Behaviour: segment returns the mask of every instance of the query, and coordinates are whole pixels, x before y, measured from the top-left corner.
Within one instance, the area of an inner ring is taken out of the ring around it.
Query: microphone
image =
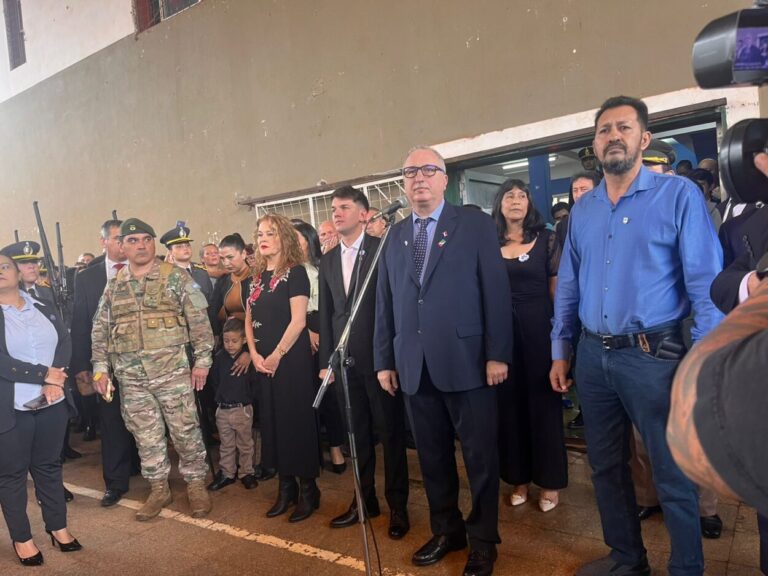
[[[369,220],[369,222],[377,220],[381,218],[388,217],[394,214],[398,211],[402,209],[408,208],[410,204],[406,196],[401,196],[396,198],[393,202],[383,209]]]

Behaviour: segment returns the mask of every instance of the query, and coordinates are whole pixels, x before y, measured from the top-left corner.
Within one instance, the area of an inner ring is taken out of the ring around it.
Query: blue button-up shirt
[[[552,335],[552,359],[569,359],[578,315],[586,330],[601,334],[618,335],[639,332],[683,320],[694,310],[693,340],[699,340],[724,318],[709,298],[710,285],[722,268],[722,250],[709,216],[704,197],[695,184],[681,177],[656,174],[643,167],[629,189],[614,206],[608,197],[605,180],[583,197],[574,207],[569,218],[569,230],[559,269]]]
[[[25,302],[21,310],[12,305],[2,305],[5,324],[5,336],[8,355],[17,360],[37,365],[52,366],[58,341],[56,329],[51,320],[45,317],[34,305],[34,299],[24,291],[19,292]],[[20,382],[15,382],[14,409],[24,411],[29,410],[22,405],[38,397],[42,392],[42,386],[37,384]],[[63,397],[55,403],[65,399]]]
[[[424,274],[426,270],[437,224],[445,204],[445,200],[443,200],[435,210],[429,215],[425,217],[428,219],[427,228],[427,249],[419,280],[423,281]],[[415,221],[422,218],[412,211],[413,233],[414,241],[419,230],[419,224]]]

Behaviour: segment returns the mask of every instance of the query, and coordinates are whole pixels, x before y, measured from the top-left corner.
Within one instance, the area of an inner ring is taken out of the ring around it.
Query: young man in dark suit
[[[75,297],[72,327],[73,352],[70,366],[79,386],[90,386],[92,381],[91,350],[91,338],[92,320],[108,279],[114,277],[125,264],[125,258],[119,244],[120,220],[107,220],[101,228],[101,242],[105,253],[93,260],[88,267],[77,274],[75,281]],[[106,490],[101,502],[104,507],[114,506],[129,489],[129,480],[133,464],[137,459],[134,439],[126,428],[121,415],[119,394],[116,389],[112,401],[108,403],[101,398],[97,399],[102,441],[102,465]],[[113,381],[116,388],[119,384]]]
[[[345,327],[355,300],[362,297],[362,303],[350,335],[348,352],[355,362],[348,369],[350,400],[364,502],[368,518],[379,516],[380,511],[374,483],[375,461],[374,429],[383,445],[385,474],[385,494],[390,510],[389,536],[393,539],[403,538],[410,528],[407,510],[407,502],[409,489],[405,434],[405,410],[401,394],[388,395],[378,386],[373,367],[373,336],[375,312],[375,276],[365,293],[361,294],[361,288],[379,244],[380,239],[364,233],[369,205],[364,193],[350,186],[336,189],[332,196],[332,216],[335,229],[339,237],[339,244],[328,251],[321,260],[319,279],[320,345],[320,367],[326,367]],[[360,513],[354,498],[348,510],[331,521],[331,527],[340,528],[353,525],[359,521]],[[337,373],[335,389],[343,399],[340,379]],[[324,378],[327,368],[323,368],[319,377]],[[338,401],[335,397],[324,401]]]
[[[421,566],[436,563],[451,551],[466,548],[468,538],[471,549],[464,576],[489,576],[497,556],[499,471],[498,465],[496,385],[506,379],[512,355],[512,323],[511,294],[493,222],[481,211],[461,209],[444,201],[448,179],[443,158],[433,148],[417,147],[408,154],[403,169],[406,194],[412,205],[414,214],[393,226],[379,268],[374,346],[375,367],[381,388],[394,395],[402,384],[412,425],[429,505],[433,537],[413,555],[413,564]],[[462,447],[472,498],[472,510],[465,521],[458,506],[459,482],[455,456],[455,435]]]

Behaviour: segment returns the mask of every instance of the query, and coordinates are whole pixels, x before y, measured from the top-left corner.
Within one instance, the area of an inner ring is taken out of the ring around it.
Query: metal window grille
[[[26,59],[22,15],[20,0],[3,0],[5,20],[7,44],[8,48],[10,69],[12,70],[25,63]]]
[[[137,32],[141,32],[149,28],[191,6],[201,1],[199,0],[134,0],[134,9]]]
[[[321,223],[331,218],[331,199],[332,191],[323,192],[284,200],[278,200],[254,205],[257,218],[270,213],[280,214],[290,219],[297,218],[301,219],[316,227]],[[388,205],[395,199],[404,194],[403,181],[401,176],[389,179],[376,181],[356,186],[355,187],[362,190],[368,199],[371,206],[380,209]],[[401,211],[400,216],[405,217],[409,211]]]

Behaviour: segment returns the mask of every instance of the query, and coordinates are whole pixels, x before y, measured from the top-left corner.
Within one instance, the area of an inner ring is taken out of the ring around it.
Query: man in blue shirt
[[[674,463],[664,434],[670,407],[670,386],[677,366],[685,351],[680,324],[693,311],[695,319],[692,335],[697,341],[723,319],[709,298],[709,287],[722,266],[722,253],[703,198],[695,184],[683,178],[654,174],[642,166],[642,152],[650,143],[647,106],[640,100],[621,96],[607,100],[596,114],[594,147],[605,173],[605,180],[574,206],[558,277],[552,343],[553,362],[551,377],[553,389],[564,393],[572,383],[567,379],[573,340],[580,338],[575,369],[586,427],[587,446],[606,544],[612,549],[609,556],[583,566],[576,575],[646,575],[651,573],[641,535],[629,465],[632,424],[639,430],[650,457],[655,482],[670,535],[672,549],[667,571],[673,575],[700,575],[704,571],[696,488]],[[584,328],[582,334],[576,334],[577,314]]]

